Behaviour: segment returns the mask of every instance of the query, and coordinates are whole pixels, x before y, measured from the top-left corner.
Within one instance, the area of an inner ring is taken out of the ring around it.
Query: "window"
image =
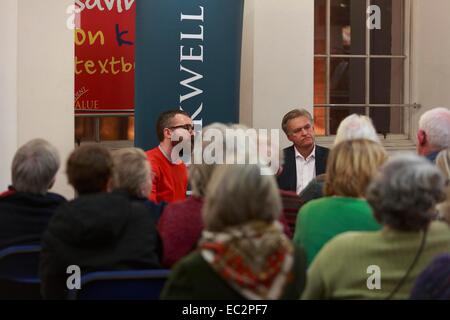
[[[409,0],[315,0],[315,19],[314,86],[314,111],[316,134],[324,136],[335,135],[340,121],[352,113],[363,114],[371,117],[378,132],[386,137],[394,135],[408,135],[410,106],[409,91]],[[381,8],[381,29],[368,29],[367,24],[367,8],[373,4]]]
[[[132,145],[134,138],[134,115],[129,113],[124,113],[122,114],[106,114],[102,115],[96,114],[87,114],[77,115],[75,118],[75,135],[76,143],[79,144],[83,142],[115,142],[119,144]]]

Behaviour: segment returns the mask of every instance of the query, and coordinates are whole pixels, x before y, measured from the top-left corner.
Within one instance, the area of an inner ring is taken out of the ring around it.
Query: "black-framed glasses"
[[[181,125],[170,127],[169,128],[169,129],[174,130],[180,128],[184,129],[188,131],[192,131],[194,130],[194,126],[190,124],[184,124],[186,125]]]

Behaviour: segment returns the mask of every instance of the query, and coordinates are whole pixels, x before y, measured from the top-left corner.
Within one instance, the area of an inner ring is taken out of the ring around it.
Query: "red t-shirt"
[[[186,198],[187,184],[187,169],[185,163],[175,164],[171,163],[165,156],[158,147],[157,147],[146,152],[149,161],[153,172],[153,178],[152,189],[148,199],[157,203],[163,201],[168,202],[172,202],[185,199]]]

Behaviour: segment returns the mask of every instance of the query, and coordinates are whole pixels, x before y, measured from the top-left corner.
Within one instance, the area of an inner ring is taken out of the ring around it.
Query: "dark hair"
[[[86,145],[83,145],[72,152],[68,159],[66,172],[67,172],[69,182],[79,194],[88,194],[101,192],[105,191],[108,182],[111,177],[113,169],[113,162],[111,154],[107,148],[98,144],[90,144]]]
[[[178,114],[184,115],[188,117],[190,117],[188,113],[182,110],[174,109],[176,110],[169,110],[164,112],[160,114],[157,120],[156,126],[156,130],[157,136],[160,142],[164,140],[164,129],[170,127],[172,119]]]
[[[417,231],[426,229],[431,221],[435,218],[435,213],[431,211],[434,209],[435,205],[444,199],[443,186],[444,188],[444,178],[440,171],[427,160],[415,155],[402,155],[391,159],[382,169],[381,173],[372,182],[367,191],[367,200],[374,209],[375,218],[382,224],[401,231]]]

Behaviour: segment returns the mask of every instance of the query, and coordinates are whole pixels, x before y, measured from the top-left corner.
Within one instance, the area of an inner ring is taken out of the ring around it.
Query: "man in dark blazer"
[[[321,174],[325,173],[327,160],[329,149],[319,146],[315,144],[315,135],[312,116],[309,112],[304,109],[295,109],[286,114],[283,118],[282,123],[282,128],[286,135],[289,141],[293,142],[293,145],[283,150],[284,154],[284,164],[282,169],[277,177],[277,181],[280,189],[293,191],[299,194],[308,184],[312,179]]]

